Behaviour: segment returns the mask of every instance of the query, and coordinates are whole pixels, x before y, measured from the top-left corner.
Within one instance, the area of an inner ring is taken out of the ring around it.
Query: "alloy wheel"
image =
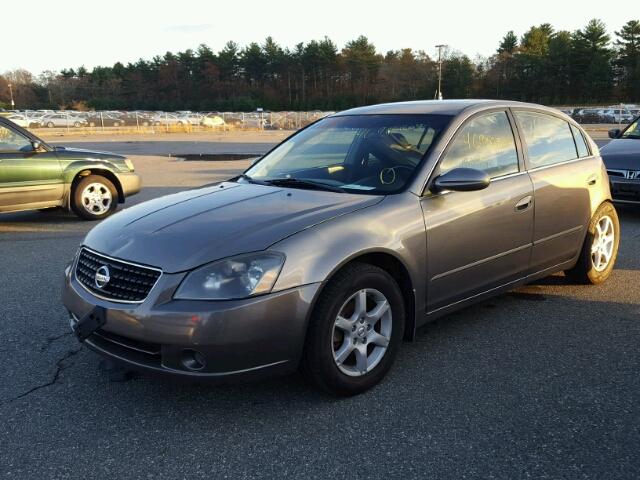
[[[340,371],[348,376],[362,376],[374,369],[380,362],[387,351],[391,337],[392,323],[392,312],[388,299],[379,291],[371,288],[367,288],[358,291],[349,297],[342,306],[334,322],[332,342],[334,360]]]
[[[613,255],[615,240],[615,231],[613,223],[610,217],[605,215],[600,218],[597,223],[591,248],[591,257],[594,269],[600,272],[606,269],[610,262]]]

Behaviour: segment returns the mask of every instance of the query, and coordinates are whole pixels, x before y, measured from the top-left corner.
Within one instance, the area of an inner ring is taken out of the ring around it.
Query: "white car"
[[[25,115],[18,114],[14,114],[7,117],[6,118],[22,128],[27,128],[31,125],[28,119]]]
[[[186,125],[199,125],[203,119],[203,115],[194,113],[187,113],[189,114],[184,114],[179,116],[178,118],[179,120],[179,124]]]
[[[201,121],[201,125],[205,127],[210,128],[224,127],[226,124],[223,118],[217,115],[210,115],[203,117]]]
[[[57,127],[74,127],[78,128],[83,126],[87,126],[88,124],[87,120],[81,117],[72,114],[62,113],[57,113],[53,114],[49,114],[42,117],[41,121],[42,125],[50,128]]]
[[[629,110],[620,108],[610,108],[606,109],[599,110],[599,113],[603,116],[608,117],[612,117],[615,123],[629,123],[633,120],[634,116]]]

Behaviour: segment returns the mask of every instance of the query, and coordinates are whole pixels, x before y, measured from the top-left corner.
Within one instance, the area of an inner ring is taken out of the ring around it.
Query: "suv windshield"
[[[627,138],[640,139],[640,117],[638,117],[633,124],[630,125],[624,132],[621,136],[621,138]]]
[[[435,140],[453,117],[446,115],[360,115],[330,117],[322,120],[292,137],[276,148],[248,170],[241,178],[245,181],[265,182],[300,188],[328,186],[332,190],[355,193],[384,194],[399,192],[413,176]]]

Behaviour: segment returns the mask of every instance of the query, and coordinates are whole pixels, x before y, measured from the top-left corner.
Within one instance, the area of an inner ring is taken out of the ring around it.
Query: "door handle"
[[[592,175],[592,176],[588,178],[587,182],[589,186],[595,185],[598,177],[596,175]]]
[[[515,206],[515,210],[519,212],[524,211],[529,208],[532,203],[533,199],[534,198],[530,195],[523,198],[517,202]]]

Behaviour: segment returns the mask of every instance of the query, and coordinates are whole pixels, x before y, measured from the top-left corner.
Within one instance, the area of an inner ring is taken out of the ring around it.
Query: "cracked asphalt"
[[[0,258],[2,262],[0,297],[0,358],[3,372],[0,385],[0,478],[348,478],[640,479],[640,208],[621,208],[622,242],[616,270],[608,283],[595,287],[571,285],[559,274],[444,318],[422,329],[415,342],[404,344],[394,369],[382,384],[361,396],[348,399],[333,399],[309,389],[299,375],[251,384],[215,387],[171,381],[143,375],[118,375],[69,335],[66,313],[59,300],[63,269],[91,225],[60,212],[32,212],[0,215]],[[127,204],[228,177],[246,166],[246,162],[179,162],[170,158],[142,156],[133,158],[145,179],[146,189]]]

